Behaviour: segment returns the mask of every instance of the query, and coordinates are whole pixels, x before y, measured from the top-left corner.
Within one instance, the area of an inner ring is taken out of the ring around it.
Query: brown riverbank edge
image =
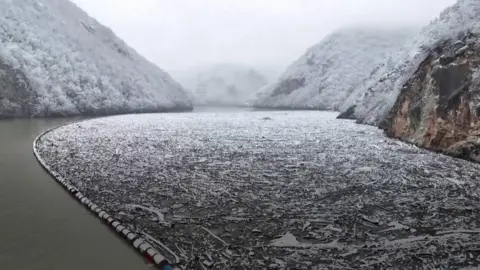
[[[34,155],[43,168],[67,191],[79,202],[114,231],[122,238],[132,245],[135,250],[152,264],[159,269],[163,269],[167,265],[172,265],[157,249],[155,249],[152,245],[142,238],[136,233],[130,230],[120,222],[113,217],[84,195],[74,186],[69,183],[57,172],[51,169],[50,167],[40,155],[37,149],[37,143],[43,136],[58,128],[72,124],[82,122],[82,121],[61,125],[51,128],[43,132],[36,137],[33,143],[33,151]]]

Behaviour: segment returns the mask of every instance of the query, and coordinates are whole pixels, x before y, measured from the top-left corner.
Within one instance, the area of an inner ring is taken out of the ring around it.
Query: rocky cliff
[[[430,59],[439,53],[435,51],[444,46],[446,41],[450,40],[454,42],[459,39],[465,36],[465,34],[479,28],[480,8],[480,1],[476,0],[460,0],[453,5],[444,10],[439,17],[432,21],[428,26],[424,27],[418,35],[404,44],[401,49],[391,54],[368,76],[352,91],[352,93],[344,103],[341,109],[347,116],[357,119],[359,123],[374,125],[379,125],[393,107],[401,90],[412,77],[417,77],[422,68],[418,67],[427,65]],[[350,115],[346,114],[348,109],[350,109]],[[355,105],[353,112],[351,108]]]
[[[418,145],[447,153],[451,155],[476,161],[480,161],[480,49],[480,33],[469,32],[458,39],[453,39],[442,42],[428,55],[411,78],[407,82],[401,91],[396,102],[383,126],[386,130],[387,135],[409,141]]]
[[[93,19],[75,5],[67,0],[8,0],[0,2],[0,117],[62,116],[67,115],[89,115],[137,112],[150,112],[174,110],[187,110],[192,108],[192,104],[183,88],[166,73],[140,55],[121,40],[110,30]]]

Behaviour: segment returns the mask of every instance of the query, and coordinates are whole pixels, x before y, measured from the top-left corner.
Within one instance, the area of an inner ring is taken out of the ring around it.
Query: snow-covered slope
[[[123,42],[109,29],[101,25],[72,3],[66,0],[0,0],[0,116],[40,116],[90,114],[107,114],[132,112],[191,109],[191,103],[182,87],[167,74],[141,56]]]
[[[255,103],[256,107],[279,107],[297,109],[311,109],[338,110],[352,90],[373,71],[376,66],[383,61],[388,54],[399,49],[408,38],[416,33],[416,29],[406,28],[393,29],[365,26],[367,27],[349,28],[341,29],[326,37],[323,41],[307,50],[305,54],[290,66],[276,82],[265,87],[259,92]]]
[[[400,91],[407,81],[414,73],[420,65],[432,51],[437,49],[445,41],[451,39],[459,39],[466,31],[475,32],[479,32],[480,26],[480,0],[459,0],[456,4],[443,11],[440,16],[423,29],[419,35],[407,43],[402,50],[390,55],[385,62],[378,66],[375,72],[369,77],[359,86],[358,86],[341,109],[347,110],[350,105],[357,105],[355,109],[355,116],[361,123],[377,125],[388,113],[395,102]]]
[[[200,105],[240,106],[247,105],[254,97],[256,92],[262,87],[267,84],[266,78],[259,72],[252,68],[243,65],[235,64],[218,64],[206,67],[197,68],[187,71],[175,73],[175,77],[190,91],[195,104]]]

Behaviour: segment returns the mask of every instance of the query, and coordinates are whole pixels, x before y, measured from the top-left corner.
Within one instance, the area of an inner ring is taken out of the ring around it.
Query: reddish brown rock
[[[403,88],[384,126],[387,135],[407,141],[426,148],[440,151],[458,157],[476,161],[480,161],[479,153],[480,145],[480,35],[468,34],[460,40],[450,40],[438,45],[423,62],[415,73]]]

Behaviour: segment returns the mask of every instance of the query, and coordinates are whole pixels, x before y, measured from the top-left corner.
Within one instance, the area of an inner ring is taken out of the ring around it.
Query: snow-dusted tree
[[[70,1],[64,0],[0,0],[0,75],[0,112],[0,116],[35,116],[91,114],[107,114],[133,112],[190,109],[192,105],[184,89],[168,75],[129,47],[110,30],[97,22]]]

